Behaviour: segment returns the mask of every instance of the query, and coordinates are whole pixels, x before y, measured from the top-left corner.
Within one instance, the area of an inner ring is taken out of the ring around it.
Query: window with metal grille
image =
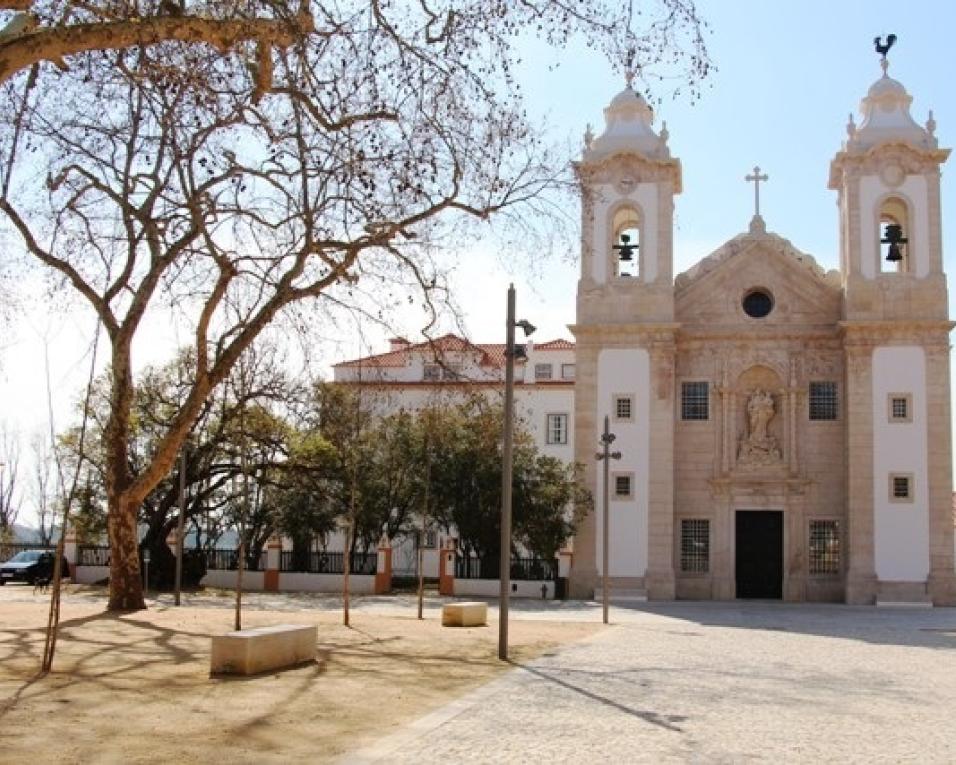
[[[709,520],[705,519],[681,519],[680,560],[681,571],[685,573],[707,573],[709,569],[709,548],[710,544],[709,531]]]
[[[552,369],[552,364],[548,363],[537,363],[534,368],[535,380],[548,380],[552,379],[553,370]]]
[[[575,379],[575,373],[576,369],[574,363],[566,363],[561,365],[561,375],[562,379],[569,380]]]
[[[809,383],[809,419],[819,421],[838,420],[838,398],[837,383],[833,381],[818,381]]]
[[[630,498],[632,495],[632,476],[629,474],[619,474],[614,476],[614,493],[616,498]]]
[[[548,414],[546,425],[546,443],[551,444],[566,444],[568,432],[568,414]]]
[[[682,382],[681,405],[681,420],[709,420],[709,387],[706,381]]]
[[[910,475],[905,475],[895,474],[890,476],[891,492],[891,499],[898,501],[903,500],[908,500],[912,498],[912,481]]]
[[[442,367],[441,374],[443,380],[455,380],[460,378],[461,374],[461,363],[447,363]]]
[[[614,419],[618,421],[629,421],[633,419],[633,397],[626,395],[618,395],[614,397]]]
[[[426,381],[438,381],[441,377],[441,367],[437,364],[424,364],[423,379]]]
[[[841,563],[841,546],[839,520],[809,520],[809,574],[839,574]]]
[[[908,394],[890,394],[889,399],[889,419],[894,422],[912,422],[911,403],[911,396]]]

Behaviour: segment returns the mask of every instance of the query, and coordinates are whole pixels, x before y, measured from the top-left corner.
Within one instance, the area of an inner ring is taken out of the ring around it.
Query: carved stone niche
[[[762,365],[754,365],[740,375],[735,386],[735,418],[731,425],[734,429],[732,440],[735,449],[736,465],[739,470],[754,471],[776,470],[785,466],[786,425],[786,402],[782,380],[774,370]]]

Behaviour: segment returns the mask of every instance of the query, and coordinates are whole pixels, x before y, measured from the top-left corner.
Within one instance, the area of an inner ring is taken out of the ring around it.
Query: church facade
[[[953,544],[948,295],[941,250],[940,169],[950,151],[938,148],[932,114],[924,127],[910,117],[911,96],[888,74],[884,57],[882,75],[862,100],[860,125],[851,119],[844,143],[830,163],[829,185],[838,199],[840,269],[826,272],[784,238],[767,231],[758,209],[748,229],[683,274],[673,275],[673,200],[681,190],[681,164],[669,152],[666,127],[656,133],[649,106],[629,85],[605,110],[606,128],[597,138],[588,133],[577,171],[582,193],[582,250],[575,325],[574,450],[596,502],[575,537],[570,593],[577,598],[601,594],[604,516],[608,519],[610,593],[639,592],[653,599],[754,597],[801,601],[956,603]],[[603,507],[604,464],[594,461],[606,420],[620,458],[608,463],[608,507]],[[754,171],[755,190],[765,177]]]

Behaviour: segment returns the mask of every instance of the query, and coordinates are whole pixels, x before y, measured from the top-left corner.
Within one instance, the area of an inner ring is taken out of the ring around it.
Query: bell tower
[[[852,603],[907,601],[951,605],[956,599],[953,548],[948,296],[942,256],[940,202],[940,169],[950,151],[938,148],[932,111],[923,127],[910,116],[911,97],[901,83],[889,77],[886,55],[896,38],[890,35],[885,44],[877,38],[883,73],[862,100],[859,127],[850,115],[845,142],[830,164],[829,187],[838,193],[843,310],[842,333],[846,368],[847,508],[847,542],[846,601]]]
[[[630,76],[626,86],[604,110],[605,129],[597,138],[588,127],[581,159],[575,165],[582,201],[582,252],[575,324],[571,328],[576,338],[575,429],[576,461],[586,467],[586,482],[596,503],[581,523],[575,541],[571,586],[574,597],[596,597],[602,580],[603,474],[593,459],[607,415],[622,458],[610,466],[610,499],[607,513],[610,536],[608,572],[611,590],[641,592],[654,599],[675,597],[673,561],[673,433],[675,336],[673,274],[673,198],[681,189],[681,164],[669,154],[666,124],[656,133],[653,112],[643,97],[632,88]]]

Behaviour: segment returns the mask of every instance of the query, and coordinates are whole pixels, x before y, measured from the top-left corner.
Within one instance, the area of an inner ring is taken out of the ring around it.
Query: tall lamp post
[[[602,446],[602,451],[596,454],[596,459],[603,462],[603,508],[602,551],[603,555],[602,564],[602,591],[603,623],[608,625],[609,583],[609,466],[610,460],[620,460],[622,454],[618,451],[610,452],[610,446],[617,437],[609,431],[609,417],[605,415],[603,432],[600,438]]]
[[[521,327],[525,336],[529,336],[537,329],[527,320],[515,321],[515,289],[511,283],[507,295],[506,341],[505,354],[505,391],[503,432],[503,450],[501,532],[499,580],[500,578],[500,601],[498,658],[505,662],[508,657],[508,617],[510,590],[510,558],[512,495],[513,437],[514,362],[516,358],[526,358],[524,347],[515,345],[515,327]]]

